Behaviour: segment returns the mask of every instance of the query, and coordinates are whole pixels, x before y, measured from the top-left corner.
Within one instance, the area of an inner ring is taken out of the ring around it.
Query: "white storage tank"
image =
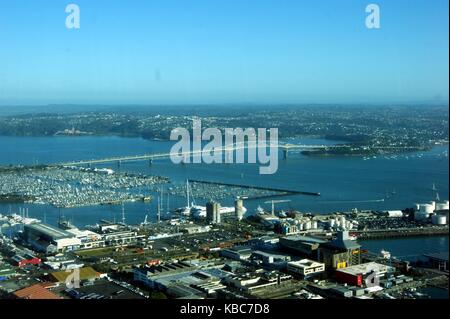
[[[436,208],[436,202],[435,201],[431,201],[430,203],[429,201],[429,205],[431,205],[433,209],[433,212]]]
[[[418,210],[422,213],[426,213],[430,214],[434,212],[434,207],[432,205],[428,204],[420,204],[420,209]]]
[[[399,218],[403,217],[403,212],[399,210],[395,210],[391,211],[387,211],[387,216],[391,218]]]
[[[304,230],[304,226],[303,223],[299,223],[298,226],[297,225],[299,231],[303,231]]]
[[[316,221],[312,221],[312,227],[313,229],[317,229],[318,227],[318,222]]]
[[[447,217],[444,215],[434,214],[432,217],[432,223],[435,225],[446,225],[447,223]]]
[[[448,204],[444,202],[445,203],[437,203],[436,205],[436,209],[434,210],[449,210],[449,206]]]

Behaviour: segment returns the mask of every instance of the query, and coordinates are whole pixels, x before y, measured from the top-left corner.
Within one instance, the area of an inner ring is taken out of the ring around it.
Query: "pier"
[[[358,239],[363,240],[377,239],[396,238],[418,236],[440,236],[449,234],[449,229],[447,225],[443,227],[407,228],[389,229],[379,229],[359,231],[351,231],[351,233],[357,235]]]
[[[277,192],[282,194],[269,195],[250,197],[246,199],[250,199],[248,200],[255,199],[260,199],[265,198],[295,195],[319,196],[322,194],[316,192],[311,192],[292,190],[287,190],[285,189],[255,186],[230,183],[217,182],[197,180],[189,179],[189,182],[223,186],[236,187],[250,189],[255,189],[260,190]]]

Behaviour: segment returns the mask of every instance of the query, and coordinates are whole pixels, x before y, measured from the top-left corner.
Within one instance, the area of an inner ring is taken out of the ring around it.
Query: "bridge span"
[[[153,160],[160,159],[169,158],[172,156],[180,156],[184,157],[186,162],[188,157],[196,155],[200,156],[204,153],[216,152],[215,153],[231,152],[253,148],[257,148],[257,145],[243,145],[235,144],[232,146],[227,146],[220,148],[215,148],[213,151],[209,150],[203,150],[178,153],[174,152],[158,153],[146,154],[140,155],[122,156],[99,159],[93,159],[76,161],[59,163],[54,164],[49,166],[78,166],[98,164],[116,163],[119,165],[124,162],[149,161],[151,165]],[[276,146],[283,151],[283,157],[287,158],[289,150],[296,149],[324,149],[332,147],[349,147],[346,145],[316,145],[294,144],[280,144]]]

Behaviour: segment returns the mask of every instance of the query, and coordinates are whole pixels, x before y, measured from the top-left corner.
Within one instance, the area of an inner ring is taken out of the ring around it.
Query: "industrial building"
[[[78,248],[83,249],[98,248],[106,246],[105,245],[105,241],[102,237],[101,235],[89,230],[81,230],[77,228],[73,227],[74,228],[67,229],[66,231],[71,234],[72,234],[81,241],[80,247]]]
[[[262,236],[258,238],[253,238],[248,241],[248,245],[257,249],[274,250],[278,250],[280,247],[280,240],[278,237],[268,236]]]
[[[38,265],[41,263],[41,259],[33,255],[28,253],[23,253],[25,254],[16,254],[16,255],[12,257],[12,260],[15,265],[19,267],[24,267],[28,265]]]
[[[390,266],[373,262],[369,262],[371,263],[366,263],[352,266],[336,270],[334,274],[335,278],[340,282],[355,286],[363,286],[366,278],[371,274],[376,274],[377,279],[380,280],[388,274],[392,274],[395,272],[395,268]]]
[[[341,231],[337,233],[337,238],[331,241],[320,244],[318,251],[318,260],[324,263],[326,268],[333,269],[338,269],[345,268],[350,266],[357,265],[361,263],[361,252],[360,250],[361,246],[354,240],[349,239],[348,231]]]
[[[81,268],[74,270],[61,271],[50,273],[49,276],[51,282],[60,283],[64,283],[68,280],[69,276],[73,275],[76,271],[78,278],[75,278],[81,282],[89,281],[93,281],[95,280],[103,277],[104,276],[93,269],[94,268],[88,267],[83,267],[85,268]]]
[[[216,202],[212,201],[211,201],[206,204],[206,211],[207,221],[213,224],[219,224],[221,223],[220,204]]]
[[[134,269],[134,280],[141,282],[153,289],[160,289],[165,288],[159,284],[158,280],[165,277],[172,276],[176,274],[186,274],[186,273],[198,270],[198,267],[195,265],[181,261],[176,263],[168,263],[152,265]]]
[[[307,257],[313,259],[317,259],[318,249],[320,245],[326,243],[326,241],[318,238],[306,236],[290,236],[286,237],[280,238],[280,247],[288,251],[297,255]]]
[[[35,250],[49,254],[53,253],[76,250],[80,248],[81,240],[74,235],[64,230],[42,223],[32,223],[34,224],[24,225],[23,237],[25,242]]]
[[[249,294],[258,291],[265,290],[276,287],[292,280],[292,276],[287,274],[282,273],[277,271],[267,271],[265,272],[246,273],[241,275],[231,276],[225,278],[225,283],[231,286],[239,289]]]
[[[198,299],[216,296],[218,291],[226,287],[221,283],[222,279],[230,275],[230,273],[213,266],[204,268],[199,265],[182,262],[176,263],[167,263],[139,268],[134,269],[134,280],[140,282],[153,289],[162,291],[175,298],[179,298]]]
[[[249,260],[253,265],[258,266],[263,266],[268,269],[273,269],[282,270],[286,269],[287,262],[291,261],[291,256],[282,254],[277,254],[268,252],[260,251],[254,251],[251,256]]]
[[[86,244],[90,243],[93,245],[99,245],[99,247],[106,246],[122,246],[131,245],[143,242],[145,242],[146,238],[144,235],[138,235],[137,231],[128,228],[126,225],[122,224],[111,223],[104,221],[103,223],[97,226],[97,228],[93,229],[96,232],[83,232],[85,231],[79,233],[82,238],[87,238],[88,240]],[[90,240],[97,239],[97,242],[89,241]]]
[[[339,297],[345,298],[349,298],[353,296],[354,292],[346,287],[340,286],[336,286],[338,287],[333,287],[329,289],[330,292],[335,295]]]
[[[325,270],[325,264],[321,263],[311,260],[305,259],[301,259],[303,260],[296,261],[292,261],[287,263],[287,270],[288,272],[293,274],[298,275],[302,278],[307,278],[324,272]]]
[[[14,292],[13,296],[18,299],[30,299],[45,300],[64,299],[45,288],[41,285],[37,284]]]
[[[227,258],[235,260],[247,260],[251,257],[252,253],[252,249],[251,249],[247,247],[231,247],[233,248],[225,249],[221,250],[221,256]]]

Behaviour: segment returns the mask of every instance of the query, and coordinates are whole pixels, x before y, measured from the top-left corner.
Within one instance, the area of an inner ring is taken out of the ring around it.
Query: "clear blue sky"
[[[346,0],[74,0],[0,0],[0,105],[71,103],[131,104],[186,103],[237,103],[242,102],[265,103],[291,102],[344,103],[448,100],[448,44],[448,0],[397,0],[375,1]],[[381,5],[381,30],[370,30],[365,27],[365,6],[372,2]],[[65,26],[65,6],[73,1],[81,8],[81,30],[68,30]]]

